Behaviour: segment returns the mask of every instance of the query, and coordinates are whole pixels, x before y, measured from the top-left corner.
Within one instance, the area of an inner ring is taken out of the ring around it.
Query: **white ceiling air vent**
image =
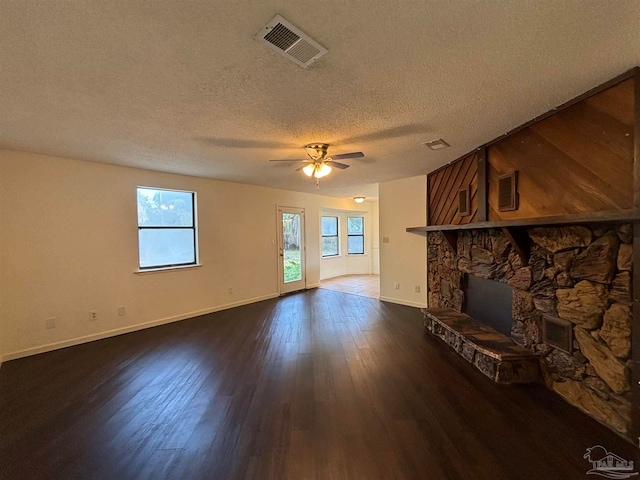
[[[264,44],[304,68],[308,67],[328,51],[296,27],[279,15],[276,15],[261,31],[256,37],[259,42]]]
[[[437,150],[449,147],[450,146],[447,142],[442,139],[436,139],[431,141],[430,141],[423,144],[433,150]]]

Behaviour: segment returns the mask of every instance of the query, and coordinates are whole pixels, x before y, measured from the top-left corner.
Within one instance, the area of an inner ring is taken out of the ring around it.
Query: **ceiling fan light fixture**
[[[354,201],[359,204],[363,203],[365,199],[365,197],[359,196],[358,197],[354,197]]]
[[[325,163],[320,163],[322,164],[317,165],[315,169],[315,173],[314,174],[315,178],[322,178],[326,176],[330,173],[332,169],[330,166]]]
[[[310,177],[313,175],[315,169],[315,165],[311,163],[309,163],[302,169],[305,174]]]
[[[334,167],[340,170],[348,169],[350,165],[334,160],[339,160],[364,157],[364,153],[360,152],[353,152],[336,155],[332,157],[327,155],[327,150],[330,144],[316,142],[316,143],[305,144],[304,148],[314,151],[315,155],[311,152],[307,152],[308,159],[272,159],[271,162],[307,162],[304,166],[296,169],[296,171],[302,170],[306,176],[315,178],[315,184],[319,190],[319,179],[323,178],[332,172]]]

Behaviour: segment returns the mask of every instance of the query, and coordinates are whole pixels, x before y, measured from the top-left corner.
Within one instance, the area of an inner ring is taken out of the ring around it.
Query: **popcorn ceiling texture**
[[[350,161],[351,168],[322,179],[320,193],[334,196],[377,195],[375,183],[427,173],[518,125],[640,63],[640,4],[635,1],[595,1],[491,2],[357,1],[329,0],[318,2],[234,1],[169,1],[147,2],[104,0],[76,2],[19,2],[0,0],[0,148],[11,149],[312,192],[316,185],[289,164],[268,164],[267,159],[304,157],[303,145],[316,140],[333,144],[332,153],[363,151],[367,157]],[[328,49],[329,53],[306,71],[254,41],[254,35],[278,12]],[[453,147],[433,153],[419,144],[442,136]]]

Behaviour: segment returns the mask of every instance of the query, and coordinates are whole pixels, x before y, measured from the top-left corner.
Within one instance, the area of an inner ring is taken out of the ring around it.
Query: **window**
[[[197,260],[196,241],[195,200],[195,193],[193,192],[137,187],[138,216],[139,264],[141,270],[146,269],[195,265]]]
[[[322,256],[325,257],[339,255],[338,228],[338,217],[332,216],[321,216],[322,234]]]
[[[348,217],[347,220],[347,254],[364,254],[364,217]]]

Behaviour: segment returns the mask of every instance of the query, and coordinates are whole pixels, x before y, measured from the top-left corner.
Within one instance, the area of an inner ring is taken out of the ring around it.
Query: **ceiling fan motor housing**
[[[321,159],[325,157],[326,156],[329,145],[330,144],[324,143],[320,143],[316,142],[314,143],[310,143],[306,145],[305,146],[306,149],[312,149],[316,151],[317,157],[321,158]]]

